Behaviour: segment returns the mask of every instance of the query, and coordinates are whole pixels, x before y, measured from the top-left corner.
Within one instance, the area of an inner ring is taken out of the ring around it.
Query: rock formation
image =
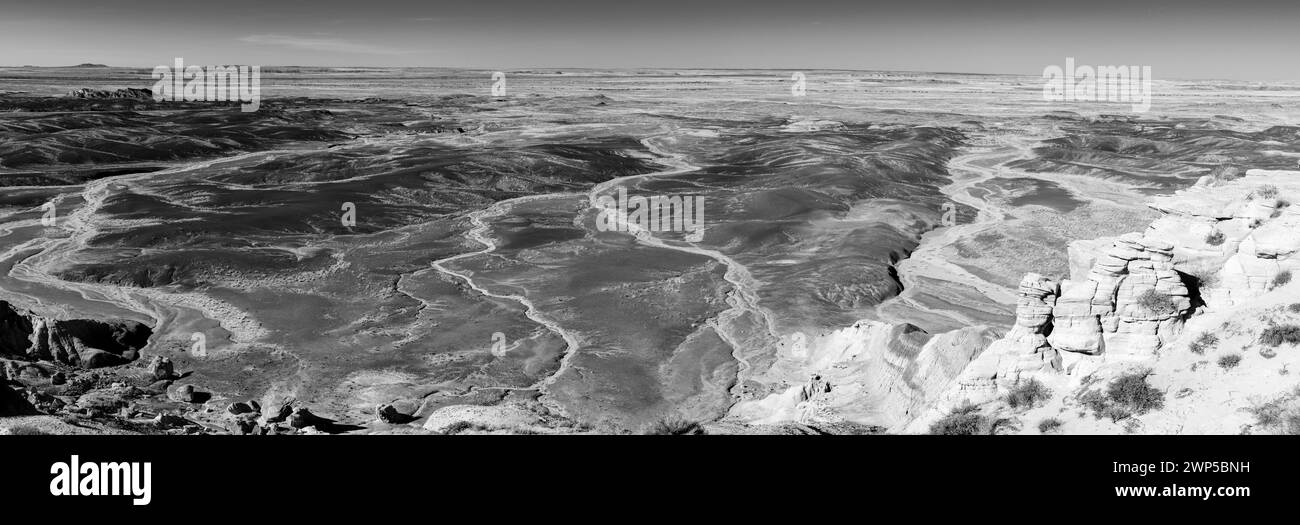
[[[1019,380],[1021,375],[1045,370],[1056,371],[1061,369],[1061,359],[1058,352],[1049,344],[1048,335],[1052,330],[1052,311],[1057,301],[1058,287],[1056,283],[1037,274],[1030,274],[1025,276],[1019,286],[1015,324],[1005,336],[994,342],[962,372],[957,381],[957,391],[961,396],[981,398],[995,395],[1000,385],[1012,384]]]
[[[764,383],[786,383],[792,386],[756,399],[743,400],[732,408],[730,416],[749,424],[774,424],[790,422],[813,425],[845,422],[887,427],[901,425],[913,418],[940,393],[946,390],[953,380],[979,352],[999,337],[999,331],[983,326],[970,327],[934,335],[908,324],[891,324],[863,319],[850,327],[807,339],[805,344],[793,344],[760,380]]]
[[[31,403],[20,394],[2,382],[0,382],[0,417],[4,417],[28,415],[33,415],[39,413]]]
[[[963,403],[984,403],[999,396],[1022,379],[1032,376],[1067,374],[1078,380],[1108,363],[1152,364],[1197,309],[1226,310],[1259,296],[1288,281],[1291,271],[1300,270],[1300,212],[1293,211],[1288,198],[1300,198],[1300,179],[1262,170],[1250,170],[1245,177],[1230,181],[1203,178],[1196,186],[1167,196],[1154,197],[1151,207],[1164,214],[1141,233],[1129,233],[1120,237],[1072,242],[1069,250],[1071,278],[1057,284],[1037,274],[1029,274],[1020,282],[1016,324],[1003,338],[993,343],[963,371],[953,386],[934,407],[937,414]]]
[[[1231,181],[1202,180],[1198,185],[1171,195],[1154,198],[1151,206],[1165,214],[1150,226],[1146,234],[1172,242],[1175,265],[1185,273],[1195,276],[1200,283],[1199,298],[1211,309],[1228,308],[1242,304],[1268,291],[1279,275],[1300,270],[1300,212],[1290,202],[1300,197],[1300,183],[1294,172],[1251,169],[1244,177]]]
[[[152,331],[148,326],[135,321],[125,320],[102,321],[81,319],[57,320],[18,310],[8,303],[0,300],[0,355],[33,360],[47,360],[87,368],[94,368],[124,364],[137,358],[139,350],[147,344]]]
[[[168,358],[160,356],[155,356],[148,367],[149,374],[154,380],[163,381],[177,378],[179,376],[175,375],[173,362]]]
[[[144,100],[151,100],[153,96],[152,90],[147,88],[127,88],[115,90],[100,90],[89,88],[81,88],[68,93],[69,97],[88,99],[121,99]]]

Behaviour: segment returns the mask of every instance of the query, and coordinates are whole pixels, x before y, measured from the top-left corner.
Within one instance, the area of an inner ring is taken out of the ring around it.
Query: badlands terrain
[[[1278,433],[1299,431],[1300,287],[1289,279],[1300,249],[1298,85],[1157,80],[1151,113],[1133,114],[1126,104],[1045,102],[1038,77],[809,70],[807,96],[794,96],[788,71],[507,71],[508,92],[493,97],[490,70],[263,68],[261,110],[244,114],[236,103],[158,102],[129,89],[151,86],[147,70],[112,68],[0,68],[0,417],[3,433],[408,433],[412,434],[557,433]],[[702,197],[703,236],[681,231],[609,231],[602,227],[602,197],[619,195]]]

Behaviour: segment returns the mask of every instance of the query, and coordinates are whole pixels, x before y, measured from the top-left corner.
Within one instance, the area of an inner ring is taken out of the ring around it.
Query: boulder
[[[162,429],[169,429],[180,428],[190,426],[197,426],[197,424],[183,417],[171,414],[164,413],[155,417],[153,421],[154,425]]]
[[[278,409],[266,415],[266,423],[278,423],[286,421],[293,414],[293,400],[287,400],[282,403]]]
[[[174,379],[177,377],[174,370],[173,362],[168,358],[161,356],[155,356],[151,361],[148,367],[148,372],[155,381],[160,381]]]
[[[202,403],[207,401],[211,396],[211,394],[197,390],[193,385],[186,384],[176,387],[171,393],[169,397],[175,401],[187,403]]]
[[[404,424],[412,421],[416,418],[409,414],[400,412],[397,408],[390,404],[386,404],[378,407],[376,412],[381,422],[392,424]]]
[[[0,417],[5,417],[29,415],[35,415],[40,413],[36,409],[23,395],[4,384],[0,382]]]
[[[288,417],[287,422],[290,426],[296,429],[315,428],[319,430],[326,430],[334,421],[315,415],[306,408],[298,408]]]

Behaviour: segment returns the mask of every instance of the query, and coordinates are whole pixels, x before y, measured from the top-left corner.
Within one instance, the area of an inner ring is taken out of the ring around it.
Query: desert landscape
[[[241,112],[238,102],[155,101],[148,68],[0,67],[0,434],[1300,434],[1300,387],[1289,367],[1300,362],[1300,255],[1299,83],[1156,79],[1151,112],[1134,114],[1127,103],[1048,101],[1038,76],[805,69],[806,93],[794,93],[790,70],[592,69],[504,70],[510,90],[495,94],[492,69],[264,67],[260,110]],[[634,217],[609,207],[621,195],[695,201],[701,228],[639,228]]]

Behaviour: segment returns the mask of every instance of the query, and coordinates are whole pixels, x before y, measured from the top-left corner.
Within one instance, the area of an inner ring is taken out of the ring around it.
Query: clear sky
[[[1300,0],[1070,0],[904,0],[887,2],[823,0],[665,0],[645,1],[493,0],[427,1],[405,0],[207,0],[0,0],[0,65],[70,65],[86,62],[145,67],[167,64],[178,55],[191,64],[367,66],[435,66],[498,69],[533,67],[652,68],[894,69],[930,71],[1038,74],[1072,55],[1080,65],[1150,65],[1158,78],[1224,78],[1254,80],[1300,80]]]

